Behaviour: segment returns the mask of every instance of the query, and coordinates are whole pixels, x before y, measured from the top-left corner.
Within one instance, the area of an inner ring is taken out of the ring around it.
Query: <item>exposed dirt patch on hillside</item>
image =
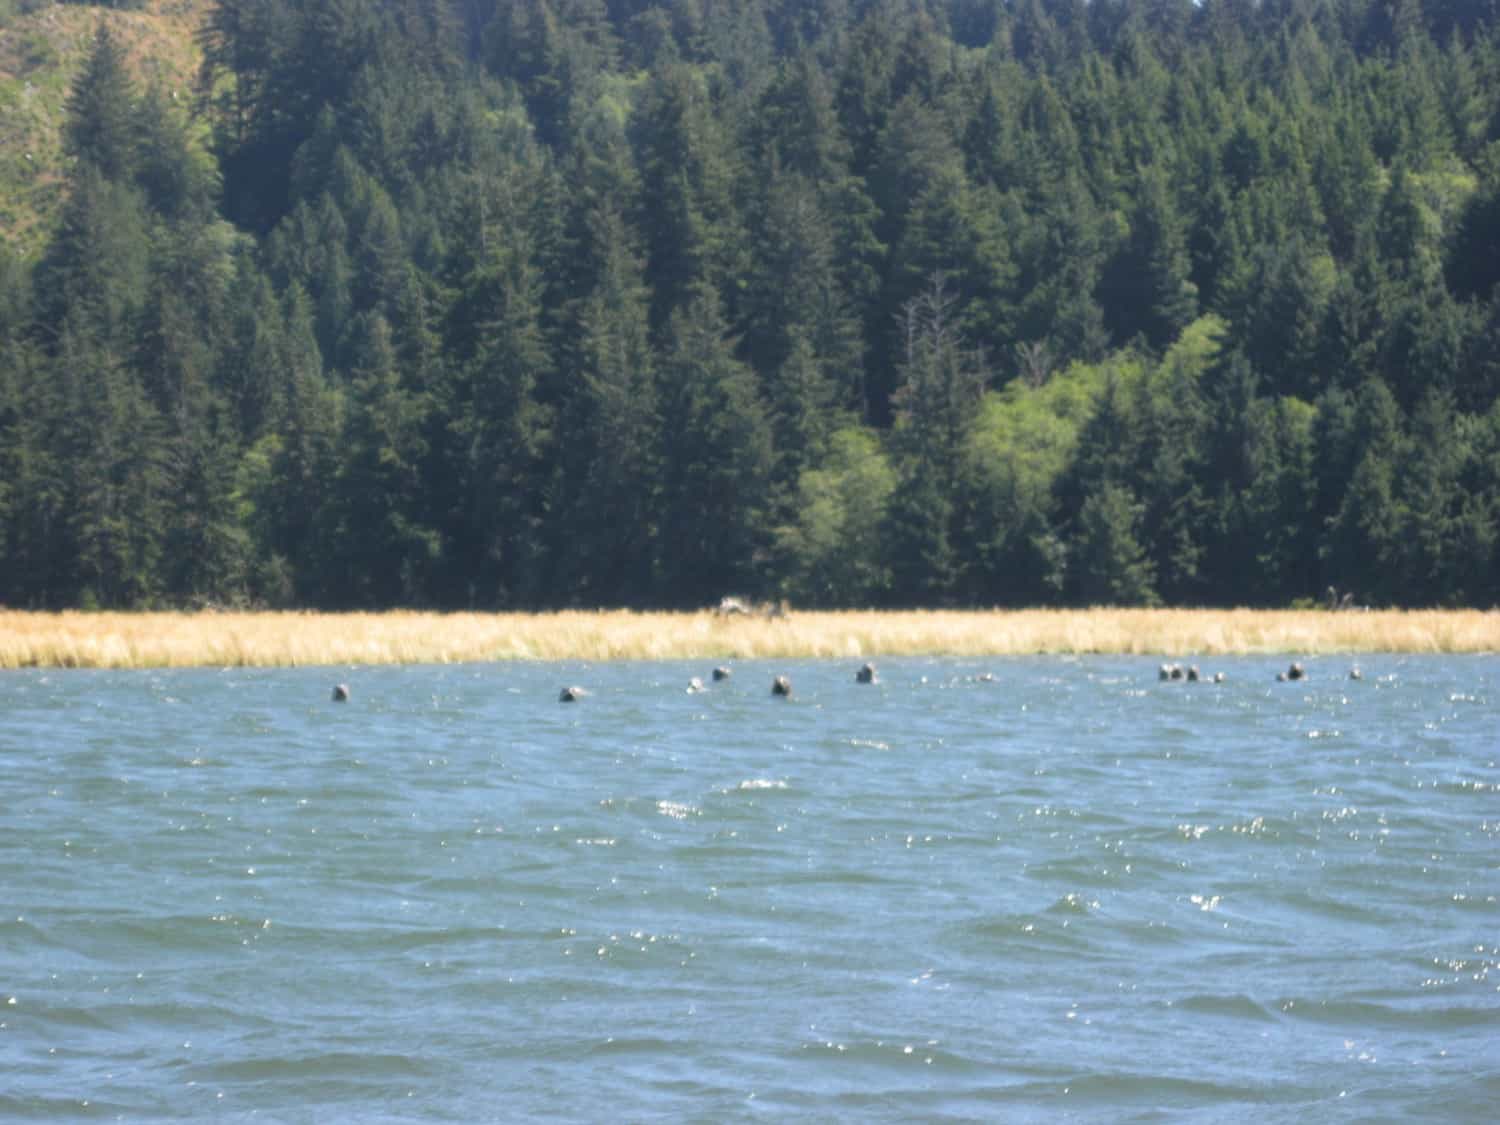
[[[141,89],[155,84],[186,103],[191,97],[201,55],[196,35],[212,0],[150,0],[141,10],[128,11],[78,4],[52,4],[18,18],[0,30],[0,237],[21,254],[36,253],[61,200],[66,168],[61,142],[68,93],[76,74],[88,56],[97,27],[106,24],[124,49]]]

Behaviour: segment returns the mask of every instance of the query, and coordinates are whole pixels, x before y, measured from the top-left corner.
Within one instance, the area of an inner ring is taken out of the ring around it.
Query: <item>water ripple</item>
[[[733,680],[686,695],[698,664],[490,665],[384,669],[17,673],[0,678],[0,1118],[526,1119],[1239,1120],[1488,1119],[1500,1092],[1500,970],[1494,710],[1500,666],[1493,658],[1391,657],[1365,661],[1366,680],[1274,685],[1274,660],[1225,659],[1223,685],[1159,684],[1154,659],[883,660],[877,690],[853,683],[853,665],[798,661],[738,664]],[[785,672],[798,686],[790,703],[769,699],[770,677]],[[589,687],[581,705],[558,705],[560,683]],[[328,704],[333,678],[355,686],[349,704]]]

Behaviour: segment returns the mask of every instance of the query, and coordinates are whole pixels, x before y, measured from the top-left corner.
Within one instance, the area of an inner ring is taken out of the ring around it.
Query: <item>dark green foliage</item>
[[[924,292],[908,301],[902,312],[900,385],[893,398],[898,420],[891,441],[899,459],[898,488],[890,506],[887,545],[893,573],[892,597],[905,604],[949,601],[956,592],[962,565],[958,521],[966,464],[963,457],[987,376],[979,355],[970,348],[957,321],[956,298],[940,272],[930,279]]]
[[[1197,287],[1190,279],[1190,266],[1185,229],[1170,198],[1166,177],[1161,169],[1154,167],[1143,171],[1135,194],[1136,205],[1130,219],[1130,236],[1106,269],[1100,285],[1116,339],[1125,340],[1139,333],[1154,350],[1169,345],[1197,314]]]
[[[839,411],[850,411],[860,406],[861,374],[859,327],[852,300],[839,274],[837,233],[825,199],[813,182],[800,174],[773,168],[762,212],[751,226],[755,233],[753,259],[743,295],[743,354],[756,370],[763,373],[782,458],[779,476],[785,481],[795,480],[809,457],[817,458],[820,441],[836,426]]]
[[[1343,495],[1329,523],[1323,548],[1325,572],[1337,588],[1355,590],[1362,599],[1397,600],[1402,578],[1398,564],[1402,520],[1396,489],[1398,467],[1404,463],[1409,447],[1400,426],[1400,411],[1386,385],[1371,379],[1360,388],[1349,413],[1340,420],[1347,429],[1340,437],[1347,441],[1352,472],[1336,483]]]
[[[494,229],[481,231],[485,246],[473,272],[465,278],[456,311],[467,323],[453,325],[472,346],[454,383],[455,397],[450,406],[447,468],[456,484],[456,508],[448,513],[454,554],[470,580],[478,604],[492,607],[525,604],[541,579],[544,460],[552,440],[550,411],[539,401],[539,391],[550,380],[551,358],[543,332],[540,275],[524,227],[497,223]]]
[[[126,180],[134,171],[137,160],[133,114],[135,95],[122,50],[105,24],[100,24],[95,36],[93,49],[69,96],[64,141],[67,152],[82,164],[90,166],[106,180]]]
[[[122,351],[128,346],[146,287],[150,253],[147,218],[139,193],[128,184],[107,179],[93,164],[80,164],[73,179],[71,195],[63,210],[59,228],[37,268],[34,288],[37,310],[36,329],[44,338],[56,341],[66,321]]]
[[[336,548],[335,498],[344,410],[343,394],[328,385],[314,334],[313,311],[305,292],[294,285],[282,301],[283,335],[277,360],[287,385],[286,416],[278,433],[263,436],[247,452],[243,469],[243,490],[251,507],[248,524],[257,553],[254,586],[258,595],[273,603],[347,604],[348,594],[336,586],[333,566]]]
[[[1318,253],[1298,238],[1264,248],[1251,254],[1243,272],[1228,288],[1221,305],[1230,315],[1232,344],[1243,352],[1253,368],[1266,378],[1266,391],[1312,398],[1320,392],[1330,373],[1320,367],[1318,349],[1337,278],[1331,257]]]
[[[654,552],[657,527],[656,495],[661,451],[657,447],[662,424],[654,355],[650,344],[646,290],[638,257],[623,216],[606,202],[587,216],[586,229],[598,260],[592,290],[578,303],[572,325],[577,381],[568,388],[560,417],[559,482],[549,533],[554,597],[569,603],[631,605],[648,603],[654,592]]]
[[[431,405],[429,397],[404,385],[388,323],[377,313],[362,314],[355,326],[353,382],[342,442],[345,464],[339,484],[338,521],[340,592],[350,603],[377,607],[398,604],[423,604],[441,553],[441,538],[430,524],[422,482]]]
[[[715,119],[703,75],[685,64],[675,63],[649,78],[632,116],[632,139],[642,176],[638,220],[644,234],[648,275],[653,281],[652,325],[657,334],[663,333],[672,314],[684,306],[694,288],[703,282],[722,289],[739,280],[743,243],[731,193],[733,172],[724,129]]]
[[[772,465],[772,439],[751,370],[734,357],[717,296],[705,285],[695,287],[686,306],[673,316],[660,371],[661,399],[659,529],[656,571],[656,598],[660,604],[691,606],[707,604],[728,589],[754,593],[766,535],[762,519],[768,505]]]
[[[173,598],[195,606],[221,603],[240,604],[247,599],[252,558],[250,537],[237,488],[240,447],[232,427],[217,412],[206,415],[187,414],[176,419],[176,431],[169,440],[167,468],[170,482],[165,502],[174,515],[163,541],[163,585]]]
[[[1456,297],[1487,299],[1500,283],[1500,144],[1494,144],[1486,153],[1481,169],[1481,185],[1464,207],[1449,252],[1447,267],[1448,283]]]
[[[202,98],[191,104],[135,79],[119,43],[101,29],[69,96],[63,204],[35,261],[0,260],[0,602],[42,606],[246,603],[337,606],[705,605],[730,592],[846,604],[1287,603],[1336,587],[1378,604],[1492,604],[1500,598],[1500,38],[1493,4],[1203,0],[852,0],[650,3],[645,0],[219,0],[203,28]]]
[[[152,87],[137,106],[135,179],[152,211],[174,224],[191,225],[194,219],[205,218],[214,201],[217,178],[209,162],[192,141],[188,122],[171,97],[158,87]]]
[[[1142,509],[1128,489],[1114,484],[1104,484],[1085,500],[1079,512],[1074,565],[1078,578],[1078,599],[1084,605],[1151,605],[1159,602],[1154,587],[1154,569],[1139,539]]]
[[[162,538],[166,471],[161,421],[119,356],[70,323],[65,325],[58,344],[58,370],[65,373],[56,436],[62,475],[60,561],[45,600],[88,604],[136,606],[150,603],[161,587]]]
[[[11,565],[20,569],[23,557],[18,516],[21,509],[27,458],[21,389],[23,381],[29,384],[31,376],[25,369],[26,352],[15,339],[12,326],[6,323],[4,305],[0,304],[0,352],[0,550]],[[9,263],[0,258],[0,276],[9,273]],[[9,584],[12,592],[18,584],[13,577]],[[8,285],[12,283],[8,276],[0,284]]]

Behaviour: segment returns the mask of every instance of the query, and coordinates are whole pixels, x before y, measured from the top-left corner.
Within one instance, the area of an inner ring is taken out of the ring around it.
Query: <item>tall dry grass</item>
[[[1307,611],[1089,609],[974,612],[798,612],[783,620],[716,616],[710,613],[567,612],[543,614],[445,614],[406,612],[335,614],[271,613],[40,613],[0,611],[0,667],[76,667],[277,666],[535,660],[846,658],[886,655],[1160,654],[1180,657],[1268,653],[1303,654],[1379,652],[1467,653],[1500,651],[1500,613],[1492,611],[1390,611],[1362,613]]]

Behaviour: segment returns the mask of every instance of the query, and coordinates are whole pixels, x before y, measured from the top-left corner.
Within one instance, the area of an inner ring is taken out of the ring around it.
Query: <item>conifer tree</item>
[[[974,420],[975,408],[988,376],[978,355],[968,346],[960,330],[956,296],[947,288],[945,276],[935,273],[924,293],[908,302],[903,311],[901,385],[893,399],[898,421],[894,436],[900,485],[889,510],[887,531],[893,577],[893,597],[906,604],[931,604],[949,600],[960,577],[960,554],[955,540],[957,499],[961,492],[962,453]]]
[[[164,445],[166,477],[164,503],[172,514],[161,543],[165,592],[174,601],[196,606],[211,604],[243,604],[248,597],[251,556],[251,536],[242,519],[238,475],[241,446],[233,427],[214,403],[204,411],[183,411],[167,421],[171,443]]]
[[[490,244],[475,273],[468,278],[462,304],[471,312],[473,348],[450,421],[452,469],[461,488],[449,533],[481,604],[495,606],[523,603],[540,581],[542,494],[540,464],[550,441],[551,414],[538,399],[538,389],[548,381],[551,361],[542,329],[541,283],[524,227],[487,233]]]
[[[348,604],[348,592],[339,588],[333,562],[337,554],[337,517],[335,501],[345,409],[343,394],[328,383],[316,339],[312,303],[306,292],[294,283],[283,297],[281,340],[276,362],[286,378],[287,394],[285,418],[275,434],[264,435],[254,448],[266,461],[265,470],[251,482],[249,499],[256,512],[251,530],[260,556],[253,580],[260,596],[277,603]]]
[[[101,607],[137,607],[147,604],[159,592],[164,481],[160,422],[119,354],[90,334],[86,324],[70,319],[60,333],[56,368],[65,378],[56,433],[63,472],[64,551],[69,562],[58,577],[69,601]]]
[[[72,178],[69,197],[62,210],[59,227],[37,267],[34,286],[39,332],[54,339],[67,319],[102,343],[123,351],[132,340],[148,277],[150,248],[146,218],[139,194],[128,184],[108,180],[92,163],[80,165]]]
[[[859,404],[859,324],[838,272],[838,234],[813,183],[799,174],[773,169],[761,210],[753,223],[755,247],[743,297],[745,325],[742,350],[753,368],[764,375],[773,403],[795,402],[799,413],[817,402],[824,413],[836,407],[848,409]],[[799,379],[817,369],[825,387],[804,386],[813,396],[793,395],[780,379],[799,347],[808,354],[796,369]]]
[[[1154,588],[1155,571],[1138,536],[1143,511],[1128,487],[1113,483],[1104,483],[1086,498],[1080,510],[1074,544],[1073,569],[1077,576],[1079,601],[1086,605],[1153,605],[1159,601]]]
[[[1141,171],[1132,218],[1129,238],[1106,270],[1100,286],[1106,321],[1112,326],[1115,339],[1122,341],[1139,332],[1153,349],[1164,349],[1197,314],[1197,290],[1191,279],[1185,229],[1173,205],[1164,171],[1156,166]]]
[[[773,453],[772,439],[751,371],[735,358],[723,313],[713,289],[701,283],[693,290],[687,306],[673,317],[660,374],[662,405],[660,500],[656,574],[658,600],[671,605],[703,605],[731,592],[754,593],[765,546],[760,516],[767,504]]]
[[[1403,462],[1407,451],[1398,405],[1385,385],[1373,379],[1362,384],[1355,399],[1349,436],[1353,468],[1343,483],[1337,509],[1320,549],[1328,583],[1342,590],[1352,590],[1361,598],[1383,603],[1400,597],[1402,586],[1397,554],[1402,521],[1395,489],[1396,467]]]
[[[640,604],[652,595],[660,428],[662,424],[654,355],[650,345],[646,288],[641,277],[641,264],[624,217],[606,199],[590,214],[588,226],[598,264],[594,288],[578,305],[576,315],[576,381],[562,407],[561,481],[551,549],[554,596],[561,600],[590,599],[590,604]]]
[[[699,76],[684,64],[670,64],[649,81],[633,119],[633,141],[640,170],[643,201],[649,201],[638,221],[645,237],[648,273],[653,283],[652,322],[655,333],[663,333],[673,312],[681,308],[704,282],[724,292],[730,278],[740,277],[743,248],[731,192],[732,166]]]
[[[1373,601],[1454,604],[1500,598],[1500,443],[1499,54],[1493,7],[1447,0],[1042,2],[515,0],[220,0],[207,8],[199,100],[135,85],[117,21],[99,25],[69,95],[60,181],[35,172],[5,211],[16,261],[0,265],[0,598],[38,605],[264,600],[276,604],[697,604],[739,591],[929,604],[1109,599],[1281,604],[1333,585]],[[947,276],[943,331],[907,316]]]
[[[405,385],[397,366],[397,356],[388,325],[379,313],[364,313],[356,319],[350,406],[345,421],[343,470],[340,477],[340,542],[347,595],[352,602],[375,607],[421,604],[442,548],[439,533],[425,522],[422,472],[426,461],[429,399]]]
[[[65,148],[78,162],[91,168],[107,181],[124,182],[134,174],[137,164],[137,136],[134,118],[136,98],[134,86],[126,67],[124,53],[106,23],[101,22],[96,29],[92,49],[69,94],[64,139]]]

